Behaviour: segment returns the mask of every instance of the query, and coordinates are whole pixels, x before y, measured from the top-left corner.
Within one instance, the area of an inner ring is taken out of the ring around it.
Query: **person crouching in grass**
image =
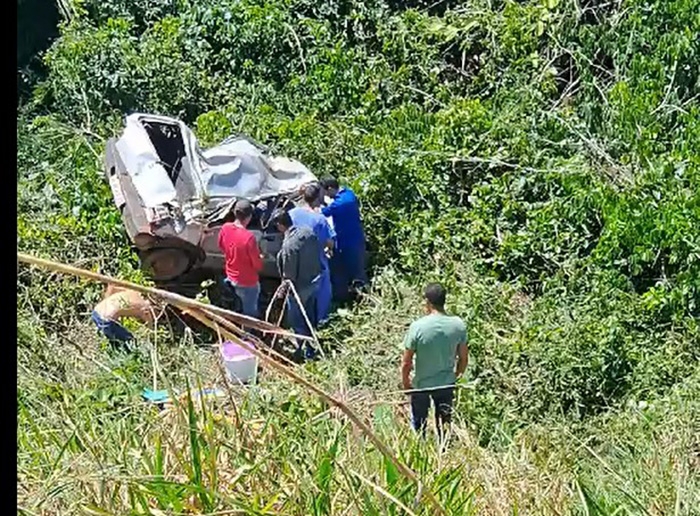
[[[432,283],[425,286],[424,293],[426,315],[411,324],[403,344],[402,383],[404,391],[410,391],[411,416],[413,429],[424,436],[431,399],[435,408],[435,418],[439,441],[443,443],[445,428],[450,425],[456,380],[464,373],[468,362],[467,332],[465,323],[458,317],[447,315],[445,311],[446,289],[438,283]],[[412,380],[410,375],[415,364],[415,373]]]
[[[108,285],[103,298],[94,308],[91,317],[97,328],[108,340],[112,346],[123,345],[134,340],[133,334],[118,322],[125,317],[131,317],[150,325],[156,321],[155,310],[157,305],[138,292],[111,285]]]

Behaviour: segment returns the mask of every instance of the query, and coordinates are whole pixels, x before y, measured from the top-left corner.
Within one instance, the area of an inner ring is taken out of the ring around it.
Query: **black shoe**
[[[301,347],[297,347],[293,353],[292,356],[291,360],[296,363],[302,363],[304,360],[304,355],[303,350]]]
[[[304,355],[304,359],[308,361],[311,361],[317,358],[318,355],[316,350],[311,346],[307,344],[305,347]]]

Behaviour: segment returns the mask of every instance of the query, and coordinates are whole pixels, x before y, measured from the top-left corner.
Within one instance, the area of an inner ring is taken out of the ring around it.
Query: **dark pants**
[[[317,316],[317,302],[319,282],[319,278],[317,278],[312,285],[301,290],[298,294],[309,322],[315,331],[318,325]],[[296,299],[293,293],[290,291],[287,299],[287,304],[290,323],[295,333],[302,336],[312,336],[312,332],[307,323]],[[307,341],[304,351],[306,359],[315,357],[315,349]],[[300,340],[297,353],[301,353],[302,348]]]
[[[316,320],[318,324],[326,322],[330,314],[332,295],[332,288],[330,267],[326,265],[323,269],[320,277],[318,281],[318,286],[316,300]]]
[[[364,285],[367,283],[366,268],[366,244],[363,242],[354,246],[338,249],[331,259],[331,276],[333,291],[333,298],[339,301],[345,301],[350,297],[349,287],[354,283]]]
[[[234,284],[229,278],[224,278],[224,286],[228,289],[231,296],[236,298],[236,310],[245,315],[256,318],[258,317],[258,304],[261,287],[259,283],[255,284],[254,286],[246,287]]]
[[[431,398],[435,409],[436,426],[439,439],[442,440],[444,433],[444,427],[449,425],[451,421],[452,408],[454,395],[454,387],[418,392],[411,394],[411,407],[412,425],[415,431],[424,434],[430,405]]]
[[[111,345],[115,346],[127,343],[134,340],[133,334],[116,321],[104,319],[94,309],[91,316],[93,321],[101,333],[107,338]]]

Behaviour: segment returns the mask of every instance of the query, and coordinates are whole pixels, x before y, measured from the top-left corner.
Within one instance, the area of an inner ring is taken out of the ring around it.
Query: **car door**
[[[258,246],[263,257],[263,268],[260,274],[262,277],[279,278],[276,262],[276,257],[281,247],[283,235],[275,230],[268,228],[268,230],[262,231],[258,229],[250,229],[255,236]],[[218,246],[218,237],[221,226],[216,227],[210,227],[203,237],[200,245],[206,254],[206,260],[202,266],[215,272],[224,270],[225,257]]]
[[[283,235],[275,229],[269,227],[263,231],[254,231],[258,244],[263,255],[263,269],[261,272],[261,276],[278,278],[279,274],[277,267],[276,260],[277,255],[282,245]]]

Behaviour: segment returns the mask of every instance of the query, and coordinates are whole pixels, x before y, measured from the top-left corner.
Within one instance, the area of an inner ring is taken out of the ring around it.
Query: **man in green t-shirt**
[[[415,430],[424,433],[431,397],[435,407],[436,425],[439,438],[443,438],[443,427],[450,424],[455,382],[465,371],[468,359],[467,338],[466,325],[459,317],[446,315],[444,308],[445,304],[446,292],[443,286],[437,283],[431,283],[425,287],[424,294],[427,315],[413,322],[410,327],[403,344],[404,348],[402,370],[403,389],[411,392],[412,425]],[[412,383],[410,375],[415,360],[415,372]]]

